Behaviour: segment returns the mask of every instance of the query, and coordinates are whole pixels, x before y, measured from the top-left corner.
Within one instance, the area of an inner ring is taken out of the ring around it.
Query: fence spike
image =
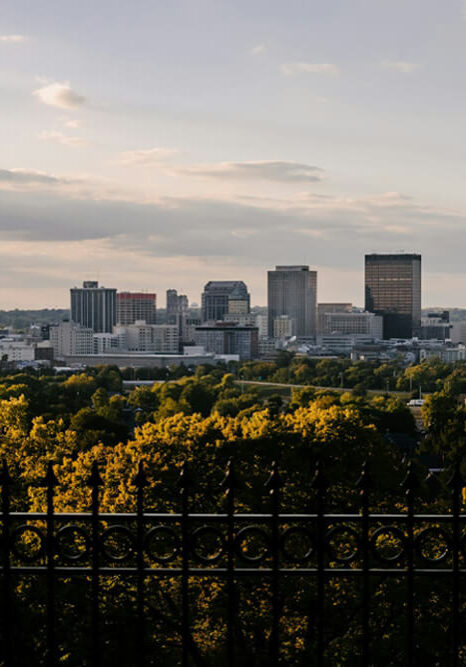
[[[271,467],[271,472],[265,484],[266,488],[270,489],[269,493],[273,493],[277,491],[282,485],[282,480],[278,470],[278,465],[276,461],[273,461]]]
[[[183,461],[180,472],[179,477],[179,485],[181,493],[186,492],[189,487],[192,486],[192,481],[191,477],[189,473],[188,465],[186,461]]]
[[[12,480],[9,472],[8,465],[6,459],[3,459],[2,463],[2,467],[0,475],[0,484],[3,488],[4,487],[8,486],[11,482]]]
[[[139,461],[138,468],[136,475],[135,474],[133,482],[138,488],[142,488],[147,485],[147,477],[145,471],[144,465],[142,461]]]
[[[53,467],[53,463],[50,461],[48,462],[47,471],[44,479],[45,485],[49,488],[53,488],[58,484],[58,480],[55,474]]]
[[[456,462],[453,469],[451,476],[447,483],[451,489],[453,493],[459,493],[465,485],[464,479],[461,474],[460,466],[459,462]]]
[[[402,488],[406,494],[414,494],[415,490],[420,487],[420,483],[412,461],[409,461],[407,469],[407,473],[404,479],[401,484]]]
[[[220,487],[228,492],[233,489],[238,488],[238,479],[236,473],[233,459],[230,458],[227,463],[224,476],[220,484]]]
[[[371,476],[369,472],[369,465],[367,461],[364,461],[362,467],[360,476],[356,483],[357,488],[359,488],[361,493],[366,493],[373,485],[373,481]]]
[[[89,480],[89,485],[94,488],[96,488],[102,485],[103,481],[99,471],[99,467],[97,461],[94,461],[92,465],[91,474]]]
[[[320,459],[316,463],[314,475],[312,481],[312,486],[315,490],[318,495],[324,493],[326,489],[326,480],[323,471],[322,465]]]

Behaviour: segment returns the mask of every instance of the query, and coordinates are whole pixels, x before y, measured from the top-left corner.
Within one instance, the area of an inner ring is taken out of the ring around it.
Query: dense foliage
[[[238,369],[200,367],[195,371],[175,369],[166,372],[166,381],[124,390],[122,373],[115,367],[102,367],[69,376],[29,372],[0,377],[0,452],[15,479],[14,509],[44,511],[46,504],[43,479],[50,461],[59,480],[55,497],[57,511],[88,511],[90,502],[89,477],[93,460],[99,462],[102,477],[101,508],[105,511],[126,512],[135,509],[134,477],[139,463],[143,461],[148,477],[144,504],[153,511],[179,511],[178,475],[183,461],[188,463],[192,484],[190,503],[194,511],[220,511],[226,505],[219,485],[228,459],[234,458],[238,476],[237,507],[245,511],[266,511],[270,502],[264,485],[273,460],[277,460],[282,481],[281,500],[283,510],[302,512],[312,507],[312,476],[317,460],[322,461],[329,487],[328,510],[357,512],[360,506],[355,484],[363,461],[369,460],[372,479],[371,507],[380,511],[404,508],[399,485],[404,473],[403,454],[393,434],[415,437],[415,422],[406,402],[392,394],[366,395],[360,388],[362,374],[370,371],[371,378],[393,377],[393,367],[356,364],[344,368],[345,379],[354,377],[354,392],[321,391],[310,386],[294,389],[287,398],[238,382]],[[434,362],[401,369],[397,381],[405,382],[412,374],[437,389],[422,408],[428,435],[424,445],[453,461],[466,444],[464,403],[458,402],[466,384],[466,366],[449,367]],[[225,664],[225,584],[200,579],[191,582],[193,661],[197,666]],[[359,660],[360,609],[358,581],[328,581],[326,596],[327,621],[326,639],[328,664],[353,665]],[[284,664],[308,663],[316,642],[311,616],[316,585],[292,576],[283,587],[282,632]],[[179,662],[179,581],[169,578],[148,582],[148,621],[155,664],[174,665]],[[403,582],[378,578],[373,580],[373,608],[374,663],[399,665],[404,636],[402,618]],[[134,602],[134,582],[111,577],[103,585],[105,664],[132,664],[133,617],[127,612]],[[243,580],[239,586],[241,599],[238,629],[238,649],[246,665],[268,665],[269,584]],[[60,586],[62,655],[60,664],[70,667],[88,664],[81,650],[88,622],[88,584],[76,579]],[[424,603],[416,608],[416,623],[424,630],[426,664],[441,664],[448,624],[448,591],[423,579],[416,588]],[[310,374],[333,385],[346,360],[313,361],[282,357],[277,364],[249,363],[239,369],[240,377],[309,383]],[[25,622],[37,629],[43,613],[44,589],[40,582],[32,577],[21,582],[17,592]],[[431,487],[423,485],[418,490],[418,508],[445,509],[449,501],[441,476],[433,496]],[[31,655],[40,650],[40,633],[30,633],[18,646],[20,663],[31,664]]]

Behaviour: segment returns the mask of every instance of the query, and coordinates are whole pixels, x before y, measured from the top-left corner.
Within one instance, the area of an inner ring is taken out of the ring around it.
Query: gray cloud
[[[0,169],[0,184],[27,186],[28,185],[57,185],[64,184],[68,182],[66,179],[56,177],[47,173],[43,172],[19,169]]]
[[[42,103],[64,109],[74,109],[84,104],[87,99],[73,90],[68,82],[47,82],[45,85],[33,91],[33,95],[37,97]]]
[[[174,169],[177,173],[218,178],[240,180],[263,180],[288,183],[295,182],[301,183],[322,181],[323,170],[315,166],[289,161],[265,161],[224,162],[213,164],[201,164],[183,167],[179,166]]]
[[[285,63],[280,66],[280,71],[287,76],[291,76],[302,73],[308,73],[321,74],[331,76],[336,76],[339,72],[339,68],[334,63],[318,63],[296,62],[292,62],[288,63]]]

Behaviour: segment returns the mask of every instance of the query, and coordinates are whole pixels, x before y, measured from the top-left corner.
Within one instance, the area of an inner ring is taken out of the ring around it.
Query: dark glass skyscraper
[[[250,296],[246,284],[242,281],[210,281],[205,285],[202,297],[202,322],[222,320],[229,311],[229,301],[230,295],[234,295],[235,301],[245,300],[245,312],[250,313]]]
[[[317,284],[317,271],[309,271],[309,266],[303,265],[290,266],[276,266],[275,270],[268,271],[268,326],[269,338],[274,336],[274,322],[276,318],[286,315],[292,320],[295,333],[297,337],[314,337],[316,332]]]
[[[421,255],[415,254],[371,254],[365,256],[365,310],[384,316],[384,338],[410,338],[419,334],[421,322]]]
[[[84,281],[82,288],[74,288],[70,289],[71,302],[71,320],[87,328],[93,329],[94,333],[103,333],[107,332],[111,333],[116,322],[116,288],[111,288],[99,287],[97,281]]]

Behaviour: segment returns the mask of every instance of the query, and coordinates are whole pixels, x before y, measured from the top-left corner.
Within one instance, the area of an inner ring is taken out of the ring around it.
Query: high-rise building
[[[116,288],[111,288],[99,287],[98,281],[84,281],[82,288],[75,287],[70,289],[71,305],[71,321],[93,330],[96,333],[108,332],[111,333],[116,322]]]
[[[303,265],[295,266],[276,266],[275,270],[268,271],[268,327],[269,337],[274,337],[274,323],[277,318],[283,315],[288,316],[293,322],[294,334],[299,338],[305,338],[314,337],[316,332],[316,308],[317,286],[317,271],[309,271],[309,266]]]
[[[365,310],[383,316],[384,338],[410,338],[419,333],[421,322],[421,254],[370,254],[365,256]]]
[[[117,311],[116,319],[118,324],[125,325],[134,324],[136,321],[143,320],[148,324],[156,324],[156,293],[134,292],[118,292],[116,297]]]
[[[210,281],[205,285],[202,297],[202,318],[203,322],[212,321],[218,321],[223,319],[225,314],[229,313],[229,306],[230,296],[233,296],[232,302],[232,306],[236,311],[241,310],[242,314],[246,314],[250,312],[250,296],[246,284],[242,281]]]

